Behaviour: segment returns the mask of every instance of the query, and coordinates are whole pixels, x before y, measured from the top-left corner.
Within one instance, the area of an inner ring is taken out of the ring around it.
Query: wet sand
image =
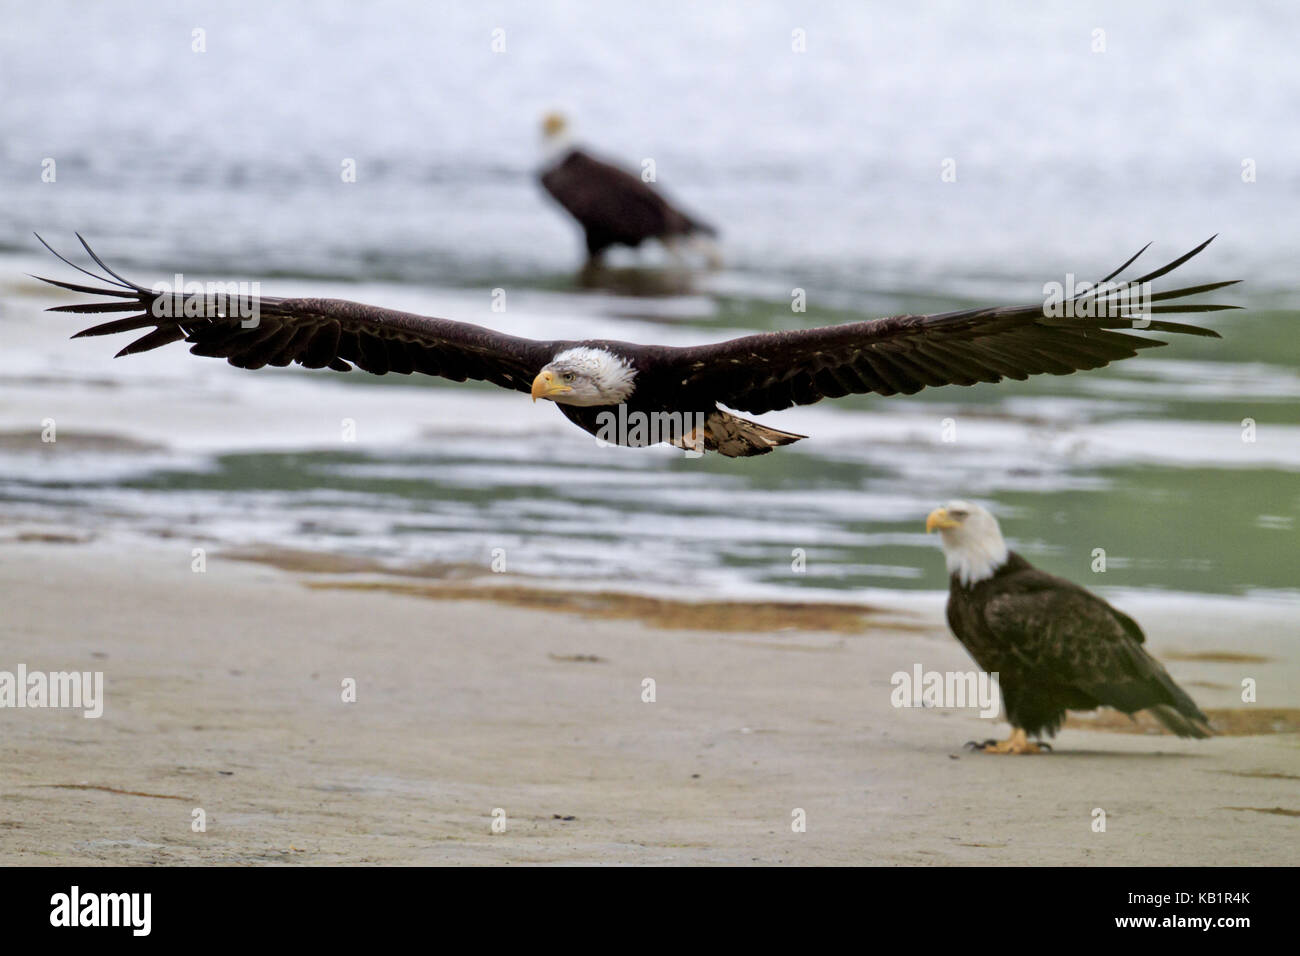
[[[752,618],[712,605],[691,628],[688,607],[563,597],[547,609],[503,579],[494,595],[471,583],[304,571],[209,554],[206,573],[193,573],[188,543],[124,549],[67,535],[48,540],[12,529],[0,544],[0,670],[103,670],[106,702],[99,720],[66,710],[0,709],[5,753],[0,788],[0,862],[36,864],[1050,864],[1294,864],[1300,791],[1294,611],[1241,599],[1182,608],[1155,600],[1129,606],[1174,675],[1230,734],[1206,741],[1181,740],[1107,717],[1064,730],[1050,756],[994,757],[965,751],[963,741],[1005,735],[1007,726],[967,711],[893,708],[889,678],[895,671],[969,669],[969,660],[943,627],[939,596],[920,594],[897,607],[816,613],[767,609]],[[1241,704],[1238,687],[1246,675],[1258,680],[1258,703]],[[356,702],[340,699],[347,678],[356,680]],[[206,833],[191,829],[196,807],[206,813]],[[644,679],[655,680],[655,702],[642,702]],[[1093,830],[1095,808],[1106,811],[1106,832]],[[806,832],[791,832],[796,810],[806,813]],[[505,812],[505,833],[491,831],[497,808]]]

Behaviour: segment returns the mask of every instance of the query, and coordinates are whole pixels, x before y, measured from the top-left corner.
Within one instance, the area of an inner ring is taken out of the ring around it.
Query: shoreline
[[[192,573],[188,548],[112,550],[71,544],[0,543],[0,578],[8,609],[0,638],[0,666],[104,671],[106,710],[98,721],[62,711],[0,710],[9,752],[0,823],[0,862],[44,864],[487,864],[614,863],[779,864],[1292,864],[1300,738],[1295,732],[1191,740],[1068,726],[1042,758],[991,757],[962,750],[965,740],[1004,735],[1007,726],[952,709],[893,709],[889,675],[913,667],[967,669],[971,663],[932,610],[919,605],[908,628],[879,619],[862,630],[659,628],[639,620],[377,590],[311,586],[336,579],[210,556],[205,574]],[[1189,620],[1171,611],[1145,623],[1157,654],[1173,645],[1211,658],[1166,663],[1206,709],[1230,708],[1238,670],[1259,670],[1262,708],[1300,705],[1292,637],[1280,631],[1223,637],[1213,616]],[[1093,809],[1108,812],[1108,833],[1091,831]],[[1212,659],[1231,651],[1268,659],[1247,663]],[[356,703],[342,703],[340,687],[356,681]],[[190,829],[195,808],[206,813],[206,833]],[[490,830],[496,808],[507,815],[506,833]],[[656,701],[641,701],[646,677],[655,680]],[[806,833],[790,829],[796,810],[806,813]]]

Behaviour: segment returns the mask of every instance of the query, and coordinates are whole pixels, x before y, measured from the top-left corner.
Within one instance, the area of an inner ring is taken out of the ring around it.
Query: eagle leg
[[[987,740],[982,742],[972,741],[968,742],[966,746],[984,753],[1009,754],[1035,754],[1049,751],[1053,749],[1047,743],[1029,741],[1023,728],[1014,728],[1010,737],[1006,741]]]

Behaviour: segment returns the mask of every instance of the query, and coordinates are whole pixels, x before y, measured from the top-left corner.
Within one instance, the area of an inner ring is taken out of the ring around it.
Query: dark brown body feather
[[[145,331],[117,354],[128,355],[184,340],[193,354],[226,359],[233,366],[252,369],[293,364],[348,372],[353,366],[377,374],[428,374],[456,381],[475,379],[528,394],[533,378],[560,352],[579,345],[600,348],[622,357],[636,370],[629,411],[717,414],[720,406],[754,414],[851,394],[912,394],[927,386],[965,385],[1096,368],[1166,343],[1136,333],[1127,317],[1051,319],[1041,305],[967,310],[934,315],[909,315],[817,328],[759,334],[707,345],[679,348],[603,340],[545,341],[512,336],[471,324],[334,299],[256,297],[256,327],[246,327],[238,313],[226,314],[213,296],[187,297],[151,290],[121,278],[84,246],[108,277],[87,273],[106,286],[95,287],[47,279],[52,284],[77,292],[106,296],[109,300],[54,307],[58,312],[127,314],[77,333],[78,337]],[[742,457],[764,453],[801,437],[728,416],[710,440],[722,454]],[[1154,313],[1205,312],[1237,307],[1174,301],[1233,284],[1220,282],[1157,293]],[[1212,330],[1152,318],[1144,331],[1218,337]],[[568,418],[592,433],[601,409],[560,406]],[[1208,242],[1137,282],[1164,275],[1206,247]]]
[[[584,230],[587,249],[591,257],[597,257],[610,246],[617,244],[635,247],[647,239],[690,235],[694,233],[715,234],[714,229],[675,208],[653,188],[638,177],[611,164],[598,160],[579,150],[573,150],[540,177],[540,181],[549,194],[577,220]]]
[[[1208,719],[1143,646],[1144,636],[1136,622],[1084,588],[1035,568],[1013,551],[992,577],[966,587],[953,575],[947,611],[949,626],[983,671],[998,672],[1008,721],[1031,735],[1055,735],[1068,709],[1089,710],[1105,705],[1129,714],[1148,708],[1179,736],[1208,737]]]

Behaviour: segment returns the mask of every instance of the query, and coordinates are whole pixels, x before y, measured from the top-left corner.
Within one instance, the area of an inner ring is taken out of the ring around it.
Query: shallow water
[[[1300,460],[1300,298],[1296,288],[1300,73],[1291,50],[1299,9],[1282,3],[1228,11],[1182,4],[1014,6],[996,16],[957,4],[877,9],[851,4],[795,13],[776,4],[717,7],[374,4],[361,19],[344,5],[49,5],[29,9],[0,40],[0,302],[3,330],[0,454],[0,511],[19,527],[67,522],[110,535],[167,534],[191,541],[336,550],[404,562],[481,563],[504,548],[510,572],[613,586],[796,597],[943,586],[942,560],[921,522],[934,504],[959,495],[989,502],[1015,545],[1040,565],[1089,584],[1300,599],[1295,570]],[[189,358],[179,346],[114,363],[117,340],[65,341],[78,320],[39,312],[65,299],[21,274],[69,275],[29,238],[35,228],[66,251],[76,228],[132,277],[258,278],[267,294],[327,294],[500,326],[521,335],[690,343],[758,330],[1039,298],[1043,281],[1104,274],[1151,238],[1153,267],[1218,231],[1222,237],[1174,278],[1248,280],[1214,296],[1250,309],[1202,318],[1224,338],[1184,340],[1099,372],[891,398],[857,398],[763,416],[764,422],[813,437],[760,460],[688,459],[671,450],[600,449],[551,409],[489,388],[392,377],[238,370]],[[577,287],[578,237],[533,184],[539,114],[558,105],[575,117],[581,137],[630,165],[653,157],[664,189],[722,229],[723,271],[667,278],[658,252],[619,258],[621,282],[596,290]],[[131,437],[150,446],[76,448],[85,433]],[[61,442],[45,447],[31,438],[47,416],[57,419]],[[340,440],[340,418],[358,421],[358,442]],[[342,159],[357,160],[358,182],[339,181]],[[807,30],[808,52],[791,53],[791,30]],[[808,312],[791,313],[792,289],[807,291]],[[205,29],[207,53],[190,52],[193,29]],[[494,288],[507,291],[506,313],[490,311]],[[956,159],[957,182],[939,180],[944,159]],[[1095,28],[1106,29],[1106,53],[1090,52]],[[506,53],[489,49],[495,28],[506,30]],[[56,182],[39,180],[45,158],[56,160]],[[1095,548],[1106,550],[1106,574],[1092,572]],[[1242,441],[1244,418],[1257,422],[1256,441]],[[941,440],[945,418],[955,420],[957,441]]]

